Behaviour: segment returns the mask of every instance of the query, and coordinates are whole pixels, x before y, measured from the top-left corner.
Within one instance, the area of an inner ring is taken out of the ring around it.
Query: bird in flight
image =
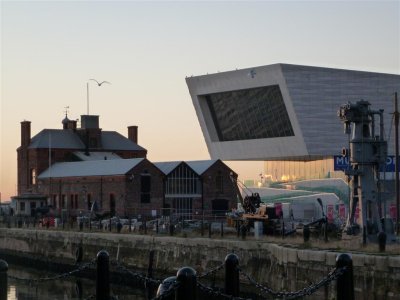
[[[99,86],[100,86],[104,83],[111,84],[111,83],[107,81],[103,81],[99,83],[96,79],[89,79],[95,81],[98,85]]]

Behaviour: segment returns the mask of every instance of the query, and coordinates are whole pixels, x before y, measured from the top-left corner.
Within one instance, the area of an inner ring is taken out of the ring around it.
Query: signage
[[[349,157],[347,156],[335,155],[334,158],[334,171],[343,171],[347,169],[349,169]],[[387,156],[386,163],[386,172],[395,172],[395,156]]]

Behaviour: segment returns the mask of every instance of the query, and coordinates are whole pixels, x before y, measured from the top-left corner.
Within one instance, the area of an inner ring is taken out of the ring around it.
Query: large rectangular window
[[[213,120],[219,141],[228,141],[270,138],[294,136],[293,129],[283,99],[280,89],[278,85],[223,92],[204,95]]]

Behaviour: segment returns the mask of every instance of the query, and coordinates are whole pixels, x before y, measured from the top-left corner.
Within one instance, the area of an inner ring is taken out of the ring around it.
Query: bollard
[[[239,296],[240,291],[239,284],[240,286],[239,275],[239,271],[238,267],[239,263],[239,259],[237,255],[233,254],[228,254],[225,258],[225,294],[237,297]]]
[[[208,237],[211,238],[212,234],[212,224],[210,221],[208,228]]]
[[[156,295],[157,298],[161,296],[166,294],[174,285],[175,282],[177,278],[176,276],[172,276],[163,280],[161,284],[159,286]],[[164,299],[163,297],[162,299]]]
[[[246,233],[247,229],[245,225],[243,224],[240,226],[241,236],[243,240],[246,239]]]
[[[197,288],[196,271],[192,268],[188,267],[184,267],[180,269],[179,269],[177,273],[177,281],[179,285],[178,289],[177,290],[175,299],[178,300],[196,300],[196,292]]]
[[[75,264],[78,264],[82,262],[83,256],[83,251],[82,244],[76,249],[75,254]]]
[[[328,236],[327,223],[323,223],[321,227],[321,228],[323,232],[324,240],[324,242],[328,242]]]
[[[120,233],[122,229],[123,226],[121,222],[118,222],[117,225],[117,232]]]
[[[303,230],[303,237],[304,243],[308,242],[310,238],[310,229],[308,225],[304,225]]]
[[[366,246],[367,242],[367,233],[366,226],[363,226],[363,233],[362,231],[363,235],[363,246]]]
[[[154,256],[155,250],[150,250],[149,255],[149,260],[147,273],[147,277],[149,278],[153,278],[153,270]]]
[[[337,295],[336,300],[355,300],[354,295],[353,272],[353,268],[352,259],[350,255],[346,254],[339,254],[336,259],[336,268],[346,267],[344,274],[340,276],[337,280]]]
[[[97,264],[96,287],[96,300],[109,300],[110,296],[109,277],[109,255],[107,251],[103,250],[102,250],[98,252],[97,257]]]
[[[173,236],[174,234],[174,225],[171,223],[170,222],[169,229],[170,236]]]
[[[221,237],[225,236],[224,235],[224,230],[223,221],[221,221]]]
[[[379,232],[377,238],[378,236],[379,250],[381,252],[385,252],[386,240],[386,233],[384,232]]]
[[[8,265],[6,261],[2,260],[0,260],[0,300],[7,300],[7,292],[8,282],[7,284],[8,276],[7,274],[8,270]]]

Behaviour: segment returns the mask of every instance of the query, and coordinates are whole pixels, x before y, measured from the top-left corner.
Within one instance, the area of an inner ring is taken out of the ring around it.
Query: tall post
[[[340,254],[336,259],[336,268],[346,267],[346,269],[342,275],[337,279],[337,295],[336,300],[355,300],[354,294],[353,273],[353,268],[352,259],[350,255],[346,254]]]
[[[87,82],[87,115],[89,115],[89,82]]]
[[[97,257],[97,265],[96,288],[96,300],[109,300],[110,296],[109,277],[109,255],[107,251],[103,250],[102,250],[98,252]]]
[[[237,297],[239,296],[240,291],[239,284],[240,286],[239,275],[239,269],[238,271],[239,260],[238,256],[234,254],[228,254],[225,259],[225,293],[232,296]]]
[[[8,276],[7,274],[8,270],[8,265],[6,261],[2,260],[0,260],[0,300],[7,300],[7,290],[8,282],[7,284]]]
[[[400,194],[399,173],[399,117],[398,106],[397,93],[396,91],[394,101],[395,101],[394,105],[395,105],[394,117],[395,125],[395,156],[396,160],[395,165],[395,175],[396,199],[397,217],[396,215],[397,221],[397,235],[399,235],[400,233],[400,203],[399,198],[400,198],[399,194]]]
[[[196,300],[197,292],[196,294],[197,286],[196,271],[192,268],[188,267],[184,267],[180,269],[179,269],[177,273],[177,281],[179,285],[178,289],[177,290],[175,300]]]

